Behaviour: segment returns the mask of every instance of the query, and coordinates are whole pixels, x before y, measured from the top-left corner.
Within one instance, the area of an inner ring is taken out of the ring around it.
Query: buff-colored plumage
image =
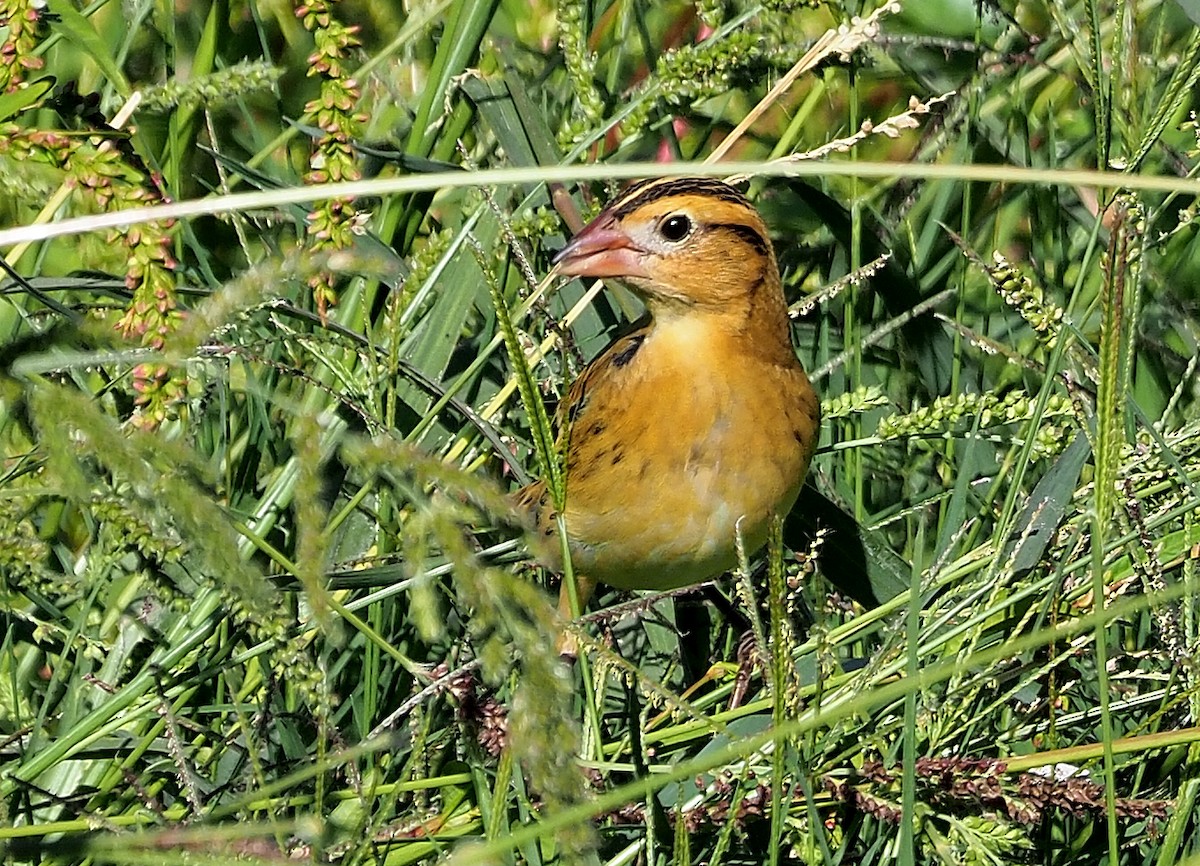
[[[566,245],[555,260],[560,274],[619,278],[644,298],[650,318],[644,327],[615,341],[577,378],[560,415],[560,424],[569,424],[565,517],[572,562],[584,601],[597,581],[625,589],[669,589],[705,580],[735,566],[738,523],[749,552],[763,546],[772,514],[786,514],[796,499],[818,436],[819,403],[794,351],[775,257],[760,215],[738,191],[717,180],[688,178],[645,181],[628,189]],[[556,515],[543,482],[520,490],[517,501],[533,511],[539,531],[550,537],[556,533]],[[547,566],[562,568],[553,552],[544,554]],[[559,609],[569,614],[565,587]]]

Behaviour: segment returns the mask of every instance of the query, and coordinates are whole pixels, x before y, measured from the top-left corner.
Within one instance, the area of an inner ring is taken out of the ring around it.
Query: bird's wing
[[[648,324],[615,339],[596,359],[595,358],[572,384],[565,401],[561,403],[555,419],[560,443],[570,426],[588,411],[589,397],[598,387],[610,380],[615,380],[620,377],[622,368],[628,366],[642,345],[650,329]]]
[[[558,445],[562,446],[568,439],[570,426],[588,413],[589,396],[600,386],[620,376],[620,371],[631,362],[645,339],[650,328],[648,323],[613,340],[584,370],[573,382],[565,400],[561,401],[554,417],[554,423]],[[513,494],[513,503],[515,508],[535,515],[535,519],[540,519],[548,504],[547,488],[544,480],[539,480],[524,487]]]

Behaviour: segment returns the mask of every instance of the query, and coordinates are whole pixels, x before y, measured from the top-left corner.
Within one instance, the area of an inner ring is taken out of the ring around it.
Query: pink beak
[[[558,273],[569,276],[608,277],[649,277],[645,265],[646,253],[634,243],[627,233],[618,228],[612,217],[602,214],[568,242],[566,246],[555,255],[553,262]]]

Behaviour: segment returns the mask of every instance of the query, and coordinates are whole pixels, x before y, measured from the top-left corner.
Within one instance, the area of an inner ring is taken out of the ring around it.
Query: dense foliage
[[[1175,863],[1200,859],[1197,580],[1200,450],[1197,407],[1200,10],[1194,0],[857,3],[609,0],[304,0],[288,4],[0,0],[0,441],[0,861],[48,863],[340,862],[714,863]],[[800,355],[823,395],[826,419],[811,485],[770,550],[712,588],[653,599],[608,592],[584,626],[578,664],[558,660],[550,576],[532,566],[507,491],[558,466],[547,418],[573,375],[640,307],[628,291],[546,281],[550,253],[627,178],[667,171],[713,171],[741,177],[775,233]]]

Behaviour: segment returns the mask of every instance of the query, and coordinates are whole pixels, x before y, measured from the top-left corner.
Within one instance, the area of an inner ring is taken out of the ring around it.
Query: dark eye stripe
[[[770,248],[767,240],[753,227],[739,223],[725,223],[723,224],[712,224],[707,227],[713,230],[726,230],[736,235],[753,248],[761,255],[766,256]]]
[[[668,196],[682,194],[696,194],[744,206],[751,207],[747,199],[737,190],[724,182],[711,178],[665,178],[639,182],[627,190],[624,195],[610,204],[608,210],[618,219],[622,219],[641,207]]]

